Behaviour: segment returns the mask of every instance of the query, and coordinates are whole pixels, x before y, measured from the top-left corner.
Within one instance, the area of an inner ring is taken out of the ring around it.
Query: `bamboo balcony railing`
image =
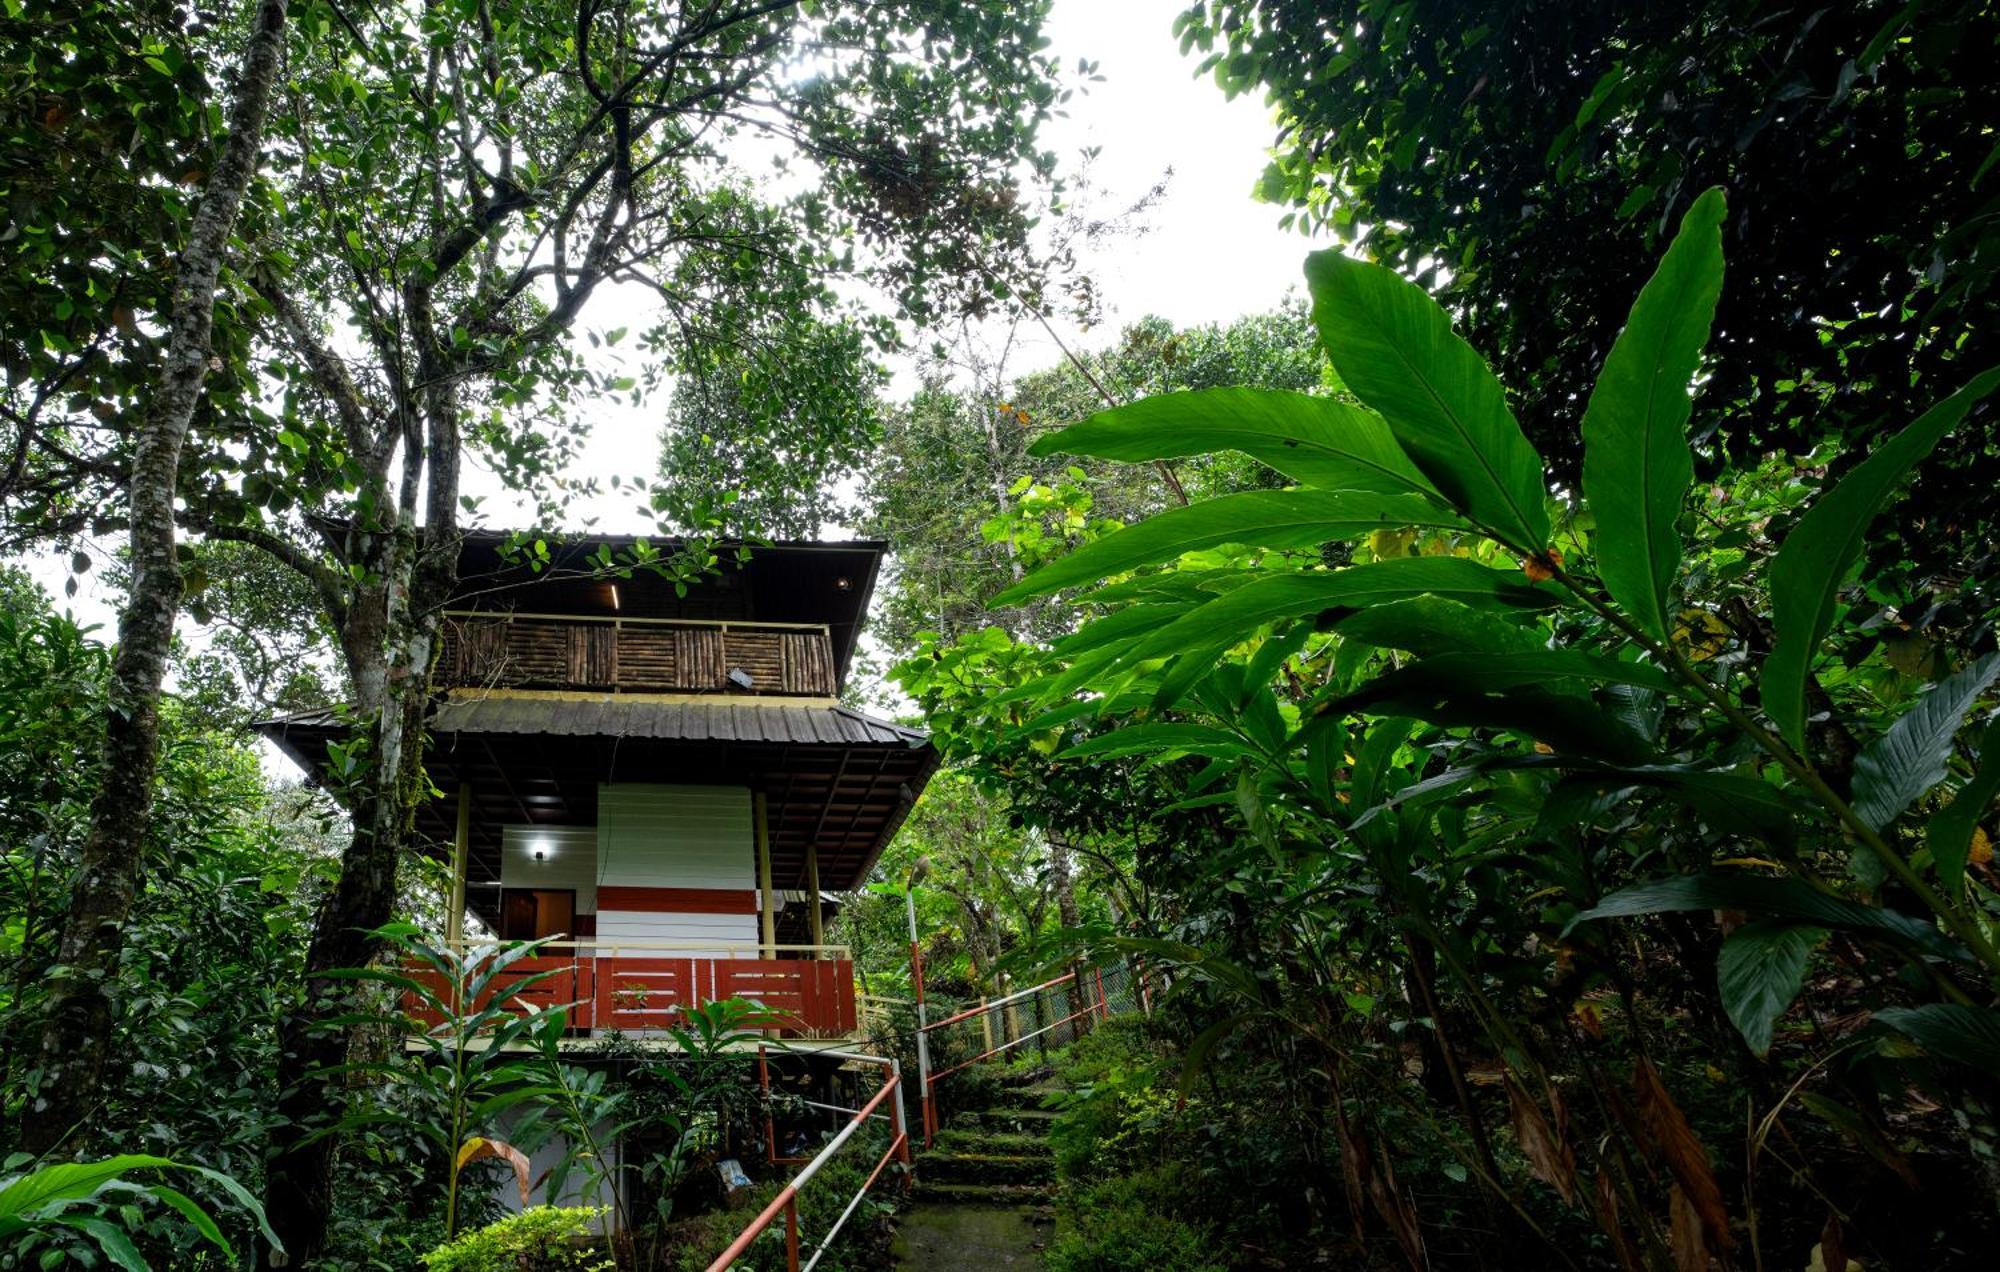
[[[451,611],[445,615],[444,644],[434,682],[445,688],[530,688],[646,692],[724,692],[760,695],[829,697],[838,693],[831,639],[826,625],[636,618],[486,611]],[[750,682],[747,686],[730,676],[737,671]]]

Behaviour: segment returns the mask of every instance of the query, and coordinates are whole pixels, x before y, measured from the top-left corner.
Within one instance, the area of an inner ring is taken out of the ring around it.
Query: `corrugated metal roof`
[[[919,747],[929,742],[926,734],[840,706],[637,701],[608,695],[600,698],[535,698],[496,695],[450,699],[440,705],[429,726],[433,733],[630,737],[676,740]],[[320,729],[339,727],[336,711],[327,708],[263,722],[261,730],[280,734],[288,727]]]

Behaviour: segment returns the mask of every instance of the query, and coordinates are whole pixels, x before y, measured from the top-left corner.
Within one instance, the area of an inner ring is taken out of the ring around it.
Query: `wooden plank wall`
[[[740,668],[752,677],[751,693],[828,696],[837,691],[829,639],[821,632],[677,627],[644,624],[572,623],[546,619],[454,618],[445,623],[445,648],[436,671],[436,683],[449,687],[524,687],[625,690],[635,692],[716,691],[747,692],[727,680],[731,668]]]

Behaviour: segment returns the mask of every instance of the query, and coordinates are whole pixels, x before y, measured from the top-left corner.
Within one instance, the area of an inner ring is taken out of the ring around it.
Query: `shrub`
[[[567,1208],[543,1205],[526,1209],[460,1236],[426,1254],[423,1261],[429,1272],[609,1272],[614,1262],[590,1247],[592,1222],[607,1212],[603,1207]]]
[[[1173,1216],[1196,1181],[1176,1164],[1109,1180],[1074,1195],[1046,1256],[1049,1272],[1118,1272],[1141,1267],[1154,1272],[1221,1272],[1226,1266],[1205,1253],[1214,1244],[1203,1231]]]

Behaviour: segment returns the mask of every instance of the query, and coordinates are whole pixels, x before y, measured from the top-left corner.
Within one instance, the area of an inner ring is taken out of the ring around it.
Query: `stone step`
[[[1037,1123],[1020,1131],[982,1128],[948,1129],[939,1133],[935,1146],[937,1151],[1019,1155],[1026,1156],[1049,1156],[1053,1151],[1048,1142],[1045,1123]]]
[[[946,1183],[1028,1184],[1047,1182],[1053,1175],[1053,1160],[1047,1153],[1036,1155],[955,1151],[940,1151],[935,1149],[921,1155],[917,1167],[919,1176]]]
[[[993,1100],[996,1107],[1039,1110],[1048,1097],[1065,1093],[1065,1088],[1040,1083],[1018,1086],[1004,1086],[994,1093]]]
[[[1001,1129],[1027,1132],[1044,1131],[1060,1115],[1057,1110],[989,1108],[985,1110],[969,1111],[954,1116],[954,1123],[976,1129]]]
[[[1004,1205],[1045,1204],[1051,1199],[1052,1191],[1046,1184],[1032,1183],[1009,1184],[953,1182],[927,1178],[920,1166],[913,1194],[918,1201],[972,1205]]]

